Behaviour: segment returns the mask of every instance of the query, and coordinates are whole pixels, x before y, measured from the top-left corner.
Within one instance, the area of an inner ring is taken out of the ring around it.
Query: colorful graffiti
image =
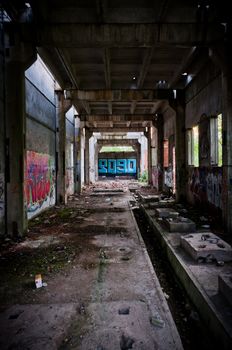
[[[98,171],[99,175],[135,175],[136,173],[136,159],[99,159],[98,162]]]
[[[210,168],[194,168],[190,175],[189,181],[190,189],[193,194],[195,199],[199,202],[207,202],[218,208],[222,208],[222,169],[220,168],[208,169]]]
[[[45,208],[55,204],[55,166],[54,157],[47,154],[43,154],[31,151],[27,151],[25,187],[25,195],[27,207],[28,217],[29,219]]]

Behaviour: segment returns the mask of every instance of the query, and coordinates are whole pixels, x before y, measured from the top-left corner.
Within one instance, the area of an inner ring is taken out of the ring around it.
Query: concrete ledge
[[[172,246],[170,239],[171,236],[176,234],[170,233],[164,230],[149,213],[149,210],[146,210],[143,205],[141,207],[145,214],[164,250],[168,259],[176,274],[176,275],[181,282],[191,300],[197,309],[202,319],[207,327],[211,332],[217,342],[221,344],[221,348],[227,350],[232,349],[232,327],[222,316],[220,312],[207,294],[202,285],[198,281],[184,260],[180,253],[179,244]]]

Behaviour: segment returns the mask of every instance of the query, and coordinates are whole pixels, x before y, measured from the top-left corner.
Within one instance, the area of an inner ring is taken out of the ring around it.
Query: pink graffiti
[[[46,154],[42,154],[35,152],[31,151],[27,151],[27,160],[25,186],[25,194],[28,210],[29,211],[34,211],[40,207],[43,203],[49,197],[53,194],[54,174],[54,170],[51,165],[51,156]]]

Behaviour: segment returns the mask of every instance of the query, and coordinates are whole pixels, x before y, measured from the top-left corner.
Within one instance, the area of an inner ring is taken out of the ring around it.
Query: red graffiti
[[[53,194],[54,174],[54,170],[51,163],[51,156],[46,154],[42,154],[31,151],[27,151],[27,159],[25,189],[25,195],[27,203],[28,211],[34,211],[40,207],[43,203],[49,197]]]

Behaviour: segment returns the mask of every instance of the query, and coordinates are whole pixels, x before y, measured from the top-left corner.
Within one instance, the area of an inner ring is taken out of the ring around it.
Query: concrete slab
[[[179,217],[172,219],[174,218],[165,218],[164,221],[168,228],[169,232],[179,232],[184,233],[189,232],[193,232],[196,230],[196,226],[195,223],[191,220],[190,219],[179,216]]]
[[[47,288],[38,289],[25,287],[20,295],[14,295],[14,299],[7,300],[8,303],[17,301],[21,306],[14,306],[1,314],[1,349],[59,349],[59,348],[84,350],[91,349],[132,349],[147,350],[154,349],[165,350],[169,349],[178,350],[183,349],[179,335],[164,295],[148,255],[129,204],[131,196],[129,191],[116,196],[100,196],[90,197],[90,191],[79,197],[79,202],[68,202],[68,206],[77,216],[81,215],[85,219],[77,223],[75,217],[64,224],[57,221],[49,232],[55,236],[59,231],[64,243],[58,246],[75,247],[72,256],[65,254],[65,265],[56,273],[51,272],[46,275]],[[4,290],[8,297],[9,285],[5,284]],[[26,313],[24,306],[28,301],[28,308]],[[24,312],[17,317],[21,307]],[[60,249],[56,255],[58,260],[60,254]],[[20,272],[20,279],[23,272],[21,267]],[[32,235],[36,241],[36,235]],[[53,310],[53,304],[57,305]]]
[[[167,258],[172,266],[173,270],[185,289],[186,292],[198,311],[202,319],[209,329],[215,341],[220,341],[220,347],[226,350],[230,350],[232,347],[232,313],[227,301],[218,291],[218,273],[229,275],[232,275],[232,262],[228,262],[221,266],[214,264],[199,264],[189,256],[189,254],[180,248],[180,240],[183,234],[179,233],[180,232],[174,233],[168,232],[163,225],[161,225],[153,215],[153,210],[145,208],[143,204],[142,207],[143,210],[154,230],[154,233],[158,239]],[[203,232],[200,234],[206,234],[209,232]],[[198,233],[192,233],[192,235],[196,235]]]
[[[138,196],[140,197],[141,201],[145,203],[154,202],[159,202],[160,198],[160,195],[146,195],[142,194],[139,192],[137,192]]]
[[[227,300],[232,307],[232,270],[230,274],[219,274],[218,279],[218,285],[219,291]]]
[[[13,349],[54,350],[58,348],[66,334],[71,321],[76,313],[76,305],[72,303],[66,303],[68,304],[32,305],[31,304],[25,305],[15,305],[9,308],[0,314],[0,346],[1,350]]]
[[[175,218],[179,216],[179,213],[173,209],[171,208],[156,208],[155,211],[155,215],[161,218]]]
[[[219,238],[219,237],[212,233],[204,233],[206,234],[198,233],[194,233],[196,234],[191,234],[187,236],[181,237],[181,240],[180,240],[182,248],[195,260],[199,260],[203,258],[210,261],[214,260],[221,261],[232,261],[232,249],[230,245],[224,241]]]

